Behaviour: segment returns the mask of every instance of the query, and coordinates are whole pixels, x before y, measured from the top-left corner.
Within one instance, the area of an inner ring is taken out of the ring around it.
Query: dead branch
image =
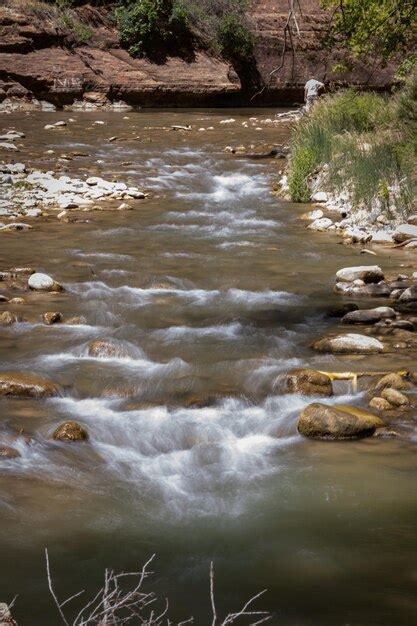
[[[156,555],[153,555],[138,572],[122,572],[117,574],[111,569],[105,569],[103,585],[90,601],[82,607],[74,619],[70,619],[62,609],[85,592],[83,591],[74,594],[63,601],[59,600],[53,585],[48,552],[45,548],[47,574],[49,590],[59,613],[62,623],[66,626],[122,626],[126,624],[134,624],[138,626],[175,626],[168,617],[169,604],[166,598],[162,609],[158,612],[154,607],[160,604],[160,600],[154,592],[145,592],[142,588],[144,581],[152,573],[147,570]],[[219,620],[215,602],[214,581],[214,567],[212,562],[210,566],[210,595],[212,614],[211,626],[229,626],[242,618],[251,619],[256,618],[255,622],[251,621],[251,626],[256,626],[270,619],[271,615],[265,611],[258,611],[252,610],[251,606],[265,591],[258,593],[248,600],[239,611],[227,614],[223,620]],[[193,623],[195,618],[191,617],[176,624],[182,626]],[[126,588],[126,580],[130,577],[135,579],[131,588]],[[123,580],[123,586],[119,583]]]
[[[264,91],[270,87],[273,76],[279,72],[285,66],[285,57],[287,50],[287,40],[289,40],[290,49],[292,54],[292,79],[294,74],[295,57],[295,53],[293,39],[293,29],[297,37],[301,35],[297,17],[297,6],[301,16],[302,14],[300,0],[288,0],[289,4],[289,7],[286,21],[283,28],[283,33],[284,39],[281,54],[280,64],[269,73],[267,81],[261,89],[252,96],[251,101],[263,94]]]

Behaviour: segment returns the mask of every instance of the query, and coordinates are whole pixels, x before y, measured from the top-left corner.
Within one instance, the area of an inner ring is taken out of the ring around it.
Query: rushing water
[[[223,151],[225,145],[279,143],[288,139],[288,127],[274,128],[262,123],[274,113],[239,111],[232,125],[219,124],[228,117],[223,110],[118,114],[71,114],[75,121],[65,129],[43,132],[44,123],[72,117],[68,114],[12,114],[1,121],[26,132],[25,148],[18,159],[35,168],[56,169],[58,163],[71,175],[97,174],[146,188],[152,194],[130,211],[80,213],[89,223],[33,222],[34,230],[1,237],[1,268],[30,265],[49,273],[66,286],[66,294],[33,297],[22,311],[27,321],[1,331],[0,356],[2,369],[28,369],[48,376],[65,387],[64,397],[47,400],[0,400],[2,442],[19,448],[21,459],[2,461],[0,479],[1,549],[0,602],[19,594],[14,613],[21,626],[54,626],[59,623],[47,593],[43,549],[48,547],[59,593],[96,589],[105,566],[130,570],[157,552],[155,589],[169,597],[174,620],[194,615],[199,626],[209,625],[208,569],[214,560],[219,609],[235,609],[252,594],[267,587],[262,606],[273,611],[272,624],[285,626],[413,624],[416,614],[416,567],[415,431],[405,423],[409,436],[400,440],[369,440],[337,444],[302,440],[295,430],[298,413],[311,399],[280,394],[278,376],[289,368],[306,364],[323,369],[383,369],[409,365],[411,357],[336,358],[313,353],[308,344],[335,323],[324,314],[338,299],[331,294],[334,272],[342,266],[364,263],[358,252],[325,235],[305,231],[298,217],[305,208],[278,200],[270,193],[280,163],[237,158]],[[84,423],[90,435],[90,443],[71,446],[50,443],[51,432],[66,418]],[[68,316],[85,315],[87,325],[47,327],[36,321],[42,311],[56,309]],[[121,352],[118,358],[88,357],[88,342],[97,338],[111,340]],[[386,271],[397,269],[405,257],[382,251],[378,260]],[[176,123],[214,129],[178,133],[164,128]],[[340,386],[338,400],[361,402],[348,386]],[[90,154],[64,164],[54,159],[75,150]],[[14,438],[21,428],[36,441],[30,446]],[[214,398],[208,407],[187,406],[187,400]]]

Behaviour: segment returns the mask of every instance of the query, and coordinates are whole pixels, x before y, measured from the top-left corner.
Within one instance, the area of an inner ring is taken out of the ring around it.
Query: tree
[[[355,56],[366,57],[370,55],[380,58],[385,63],[397,53],[412,50],[416,37],[417,0],[322,0],[323,7],[333,10],[331,25],[327,41],[328,45],[341,44],[347,47]]]

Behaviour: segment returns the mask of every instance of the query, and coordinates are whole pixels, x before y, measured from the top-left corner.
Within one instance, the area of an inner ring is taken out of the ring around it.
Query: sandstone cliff
[[[3,0],[0,11],[0,99],[15,97],[33,97],[60,105],[69,104],[93,92],[92,99],[104,102],[121,100],[133,105],[152,106],[241,105],[251,102],[251,97],[266,82],[271,84],[251,103],[281,105],[301,101],[304,81],[313,76],[356,85],[385,88],[391,84],[392,76],[389,68],[383,71],[357,64],[350,73],[339,76],[331,74],[334,64],[344,58],[341,52],[324,50],[319,43],[328,24],[328,15],[320,9],[319,0],[302,0],[303,15],[299,17],[300,34],[287,43],[285,54],[281,55],[284,44],[284,27],[288,12],[288,0],[254,0],[249,22],[257,40],[254,58],[242,67],[233,67],[229,62],[198,49],[188,58],[170,57],[163,63],[153,63],[145,59],[134,59],[120,46],[117,32],[107,10],[86,5],[75,10],[76,23],[58,17],[55,8],[38,2],[27,3],[22,0]],[[283,68],[269,80],[270,71],[281,63],[283,57]],[[89,29],[87,38],[83,29]]]

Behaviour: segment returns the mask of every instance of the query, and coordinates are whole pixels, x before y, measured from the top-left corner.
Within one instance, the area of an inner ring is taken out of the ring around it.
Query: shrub
[[[182,38],[187,36],[188,31],[187,18],[187,12],[182,4],[173,0],[141,0],[131,1],[127,0],[126,4],[116,9],[115,14],[121,41],[128,49],[129,53],[133,56],[157,55],[163,51],[175,49],[177,45],[182,45]]]
[[[247,26],[237,15],[233,14],[223,16],[219,23],[218,30],[218,39],[220,46],[222,52],[226,58],[235,59],[242,59],[252,55],[254,48],[254,38]]]

